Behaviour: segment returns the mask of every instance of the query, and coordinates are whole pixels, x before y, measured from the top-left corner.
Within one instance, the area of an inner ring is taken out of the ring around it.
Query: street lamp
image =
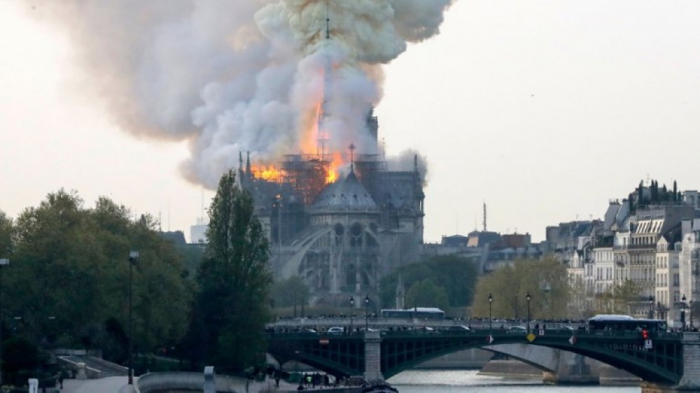
[[[2,266],[7,266],[10,264],[10,260],[6,258],[2,258],[4,259],[0,259],[0,365],[2,364],[2,293],[4,292],[4,288],[2,286]],[[0,367],[0,386],[2,386],[3,378],[2,367]]]
[[[686,298],[685,294],[683,294],[681,299],[682,303],[681,308],[681,318],[682,330],[685,330],[685,320]]]
[[[530,304],[531,296],[528,291],[526,294],[527,306],[527,329],[528,335],[530,332]]]
[[[492,306],[493,298],[491,293],[490,292],[488,297],[489,307],[489,322],[490,334],[492,334]]]
[[[128,351],[128,384],[133,386],[133,330],[132,315],[133,293],[132,285],[133,281],[133,265],[139,257],[139,251],[130,251],[129,256],[129,301],[128,326],[129,330]]]
[[[365,331],[368,331],[368,319],[369,315],[368,312],[368,308],[370,300],[368,296],[367,294],[364,300],[365,302],[366,313],[365,314],[365,318],[366,322]]]
[[[691,299],[689,303],[690,303],[689,314],[689,327],[692,332],[693,329],[693,319],[692,315],[693,309],[693,305],[694,301]]]
[[[350,304],[350,333],[352,333],[353,329],[353,314],[354,304],[354,300],[353,296],[350,296],[349,300]]]

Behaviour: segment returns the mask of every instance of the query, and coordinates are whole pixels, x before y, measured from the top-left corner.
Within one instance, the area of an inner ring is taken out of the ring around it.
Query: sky
[[[700,143],[700,1],[601,0],[597,1],[459,0],[447,11],[438,35],[420,44],[410,44],[407,51],[385,67],[384,97],[377,109],[382,137],[390,155],[413,148],[428,158],[429,168],[425,207],[425,241],[438,242],[443,235],[465,234],[483,225],[483,203],[487,205],[487,229],[503,233],[531,233],[533,241],[544,240],[546,225],[602,217],[610,199],[624,199],[643,179],[654,179],[671,187],[675,179],[681,190],[700,189],[700,178],[696,166]],[[114,123],[94,94],[80,83],[75,44],[61,31],[32,17],[13,0],[0,2],[0,24],[6,34],[0,35],[0,209],[13,218],[60,188],[77,191],[89,207],[103,194],[132,209],[135,215],[146,213],[161,217],[162,230],[182,230],[187,235],[214,193],[184,179],[178,168],[189,155],[187,143],[137,138]]]

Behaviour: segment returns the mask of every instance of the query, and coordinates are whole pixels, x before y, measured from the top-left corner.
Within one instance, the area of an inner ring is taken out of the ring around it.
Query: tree
[[[614,306],[614,313],[619,314],[630,314],[630,303],[639,300],[639,296],[641,291],[635,282],[629,279],[625,280],[612,286],[611,294]]]
[[[0,258],[7,258],[11,255],[12,251],[12,242],[13,222],[4,212],[0,211]]]
[[[273,303],[275,307],[291,307],[297,305],[306,304],[309,298],[309,289],[299,276],[294,276],[284,280],[282,280],[274,283],[271,290]]]
[[[268,293],[272,280],[269,264],[269,244],[262,226],[254,214],[253,200],[249,193],[241,190],[235,183],[235,171],[229,170],[220,180],[217,192],[209,209],[208,241],[202,263],[199,268],[197,278],[199,289],[197,306],[207,329],[207,358],[222,371],[241,371],[264,360],[265,347],[263,334],[264,324],[269,320]]]
[[[448,295],[444,288],[436,285],[429,279],[424,279],[412,285],[407,292],[406,299],[406,307],[436,307],[445,310],[449,308]]]
[[[12,268],[4,271],[3,290],[14,295],[3,298],[6,315],[22,317],[23,333],[33,342],[46,342],[57,345],[104,348],[106,357],[116,360],[123,360],[123,353],[114,349],[123,339],[123,332],[127,331],[129,272],[128,254],[130,250],[140,250],[141,256],[133,266],[134,305],[133,310],[134,341],[138,350],[147,352],[159,347],[174,345],[184,333],[191,294],[191,286],[182,276],[183,268],[181,258],[174,248],[155,231],[156,225],[152,217],[146,216],[134,223],[130,211],[106,198],[99,198],[94,209],[84,208],[82,199],[75,193],[61,190],[48,195],[38,206],[25,209],[14,222]]]
[[[492,316],[504,318],[526,318],[528,303],[525,295],[530,294],[530,317],[535,318],[552,319],[567,315],[569,308],[570,289],[566,267],[551,256],[539,260],[517,260],[512,267],[506,266],[482,278],[477,284],[475,299],[472,310],[474,316],[489,317],[489,307],[488,296],[492,293]]]
[[[425,279],[430,279],[435,285],[443,288],[447,293],[449,307],[465,307],[471,303],[473,298],[478,272],[476,265],[469,259],[449,255],[432,257],[417,263],[401,267],[391,274],[382,279],[380,286],[381,290],[380,296],[383,307],[393,308],[396,297],[396,290],[399,276],[401,276],[406,290],[414,284]],[[405,307],[413,306],[406,302]]]

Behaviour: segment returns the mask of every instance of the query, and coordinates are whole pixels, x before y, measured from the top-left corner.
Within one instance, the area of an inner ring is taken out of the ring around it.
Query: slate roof
[[[356,176],[352,170],[344,179],[335,182],[324,189],[311,206],[311,212],[345,212],[349,211],[362,212],[374,212],[378,211],[378,206]]]

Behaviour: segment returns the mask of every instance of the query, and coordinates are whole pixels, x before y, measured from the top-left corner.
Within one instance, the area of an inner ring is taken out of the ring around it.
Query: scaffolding
[[[300,154],[296,155],[286,155],[282,163],[283,175],[283,182],[290,184],[301,194],[304,204],[310,205],[327,185],[327,180],[329,172],[332,168],[332,164],[328,156],[321,154]]]

